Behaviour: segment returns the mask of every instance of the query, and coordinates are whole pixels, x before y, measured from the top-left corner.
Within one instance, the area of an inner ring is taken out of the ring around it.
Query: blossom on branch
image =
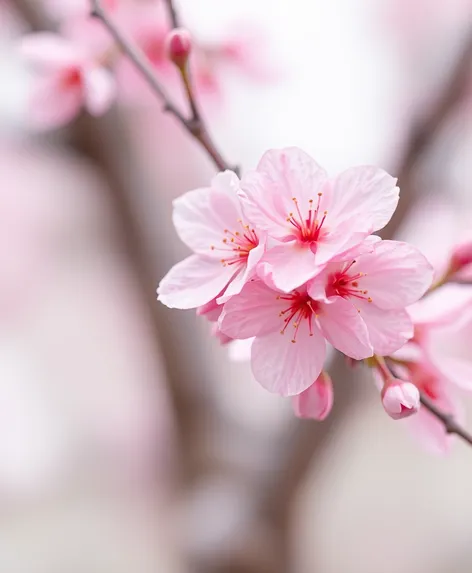
[[[63,126],[75,118],[83,107],[93,115],[99,116],[107,111],[115,100],[116,88],[114,79],[110,71],[104,67],[82,46],[69,41],[58,35],[44,32],[24,36],[21,41],[20,52],[25,62],[35,68],[30,105],[30,118],[35,127],[47,129]]]

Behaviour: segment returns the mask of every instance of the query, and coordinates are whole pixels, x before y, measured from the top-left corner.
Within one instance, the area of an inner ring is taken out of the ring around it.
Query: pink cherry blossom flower
[[[227,171],[217,175],[209,188],[198,189],[185,194],[174,202],[173,222],[182,241],[193,250],[194,254],[174,266],[162,280],[158,289],[158,299],[168,306],[182,309],[195,308],[205,304],[222,294],[217,300],[218,304],[240,292],[244,284],[255,275],[256,266],[265,250],[265,237],[252,226],[242,210],[237,194],[239,179],[233,172]]]
[[[417,413],[420,407],[420,395],[417,387],[411,382],[398,379],[392,377],[389,381],[385,383],[381,393],[382,403],[385,410],[390,417],[396,420],[408,417]]]
[[[357,167],[349,169],[333,179],[329,179],[325,171],[308,155],[298,148],[267,151],[256,169],[242,178],[240,196],[247,214],[256,226],[280,243],[265,254],[260,266],[260,276],[287,293],[317,275],[329,261],[354,247],[375,231],[382,228],[390,219],[397,205],[399,194],[395,179],[381,169],[374,167]]]
[[[373,352],[368,336],[367,328],[356,309],[350,302],[339,296],[327,301],[314,301],[307,292],[306,286],[287,293],[273,290],[260,280],[252,280],[245,285],[238,296],[232,297],[225,305],[219,320],[220,329],[231,338],[244,339],[255,337],[251,351],[251,365],[255,379],[267,390],[285,396],[297,395],[309,388],[318,377],[323,367],[326,350],[326,341],[345,354],[357,360],[372,356]]]
[[[300,394],[292,398],[292,403],[294,411],[297,417],[302,418],[310,418],[321,421],[325,419],[329,414],[332,408],[334,398],[332,381],[329,375],[323,370],[318,378],[310,387]]]
[[[458,400],[457,391],[452,383],[439,372],[428,360],[423,357],[419,361],[408,363],[408,378],[418,389],[424,395],[443,412],[453,416],[459,424],[464,422],[464,412]],[[408,420],[408,426],[414,438],[419,441],[422,447],[433,454],[445,454],[449,452],[454,438],[446,432],[444,424],[425,408],[421,407],[417,415]]]
[[[349,252],[350,258],[343,262],[328,263],[319,275],[308,283],[308,291],[312,298],[329,300],[333,298],[341,297],[349,302],[357,309],[369,332],[369,338],[375,352],[380,355],[387,355],[397,350],[413,336],[413,323],[405,307],[421,298],[431,283],[433,275],[433,268],[422,254],[414,247],[406,243],[388,240],[373,242],[370,238],[359,247],[360,254],[356,255],[354,250]]]
[[[59,36],[45,32],[32,34],[22,38],[20,49],[23,59],[38,69],[39,75],[34,82],[30,107],[31,119],[35,126],[42,128],[54,128],[69,123],[79,112],[83,106],[93,115],[101,115],[109,109],[115,97],[115,85],[112,73],[99,65],[82,46],[74,44]]]

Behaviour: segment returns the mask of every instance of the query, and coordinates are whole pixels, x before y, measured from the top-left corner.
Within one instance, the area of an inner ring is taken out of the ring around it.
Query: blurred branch
[[[176,8],[173,0],[165,0],[169,13],[173,28],[177,28],[181,26],[180,22],[180,18]]]
[[[472,435],[463,428],[455,419],[452,415],[445,413],[435,406],[435,404],[428,398],[422,394],[421,397],[421,404],[444,425],[445,430],[449,434],[455,434],[467,443],[472,446]]]
[[[414,181],[417,164],[430,147],[436,136],[448,120],[452,112],[466,95],[471,75],[472,59],[472,29],[465,40],[464,45],[455,65],[437,98],[428,116],[418,124],[413,126],[410,135],[403,158],[400,163],[398,171],[398,179],[401,192],[401,198],[397,209],[388,225],[380,232],[383,238],[392,237],[397,231],[419,192]]]
[[[237,172],[237,167],[231,166],[226,162],[214,143],[197,109],[192,87],[188,79],[187,92],[188,98],[193,112],[190,118],[184,116],[157,78],[144,53],[126,37],[122,31],[113,21],[104,9],[100,0],[91,0],[92,6],[91,15],[101,21],[122,51],[144,78],[154,93],[164,104],[164,110],[173,115],[188,133],[200,143],[214,163],[218,170],[222,171],[229,169]]]

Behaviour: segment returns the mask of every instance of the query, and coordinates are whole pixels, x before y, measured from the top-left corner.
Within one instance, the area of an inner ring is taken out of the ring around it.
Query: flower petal
[[[31,100],[29,106],[30,121],[35,128],[40,129],[53,129],[65,125],[74,119],[78,114],[82,106],[83,96],[82,90],[80,86],[76,86],[66,87],[62,84],[60,74],[55,73],[41,78],[34,81],[31,90]]]
[[[284,396],[291,396],[299,394],[311,386],[318,377],[323,367],[326,350],[325,340],[317,328],[312,329],[314,335],[310,336],[307,320],[302,322],[298,331],[296,342],[292,343],[290,335],[282,334],[278,331],[255,339],[252,347],[251,364],[254,377],[261,385],[269,391]]]
[[[20,42],[19,49],[20,54],[24,59],[33,64],[54,70],[57,70],[66,67],[79,65],[86,60],[86,53],[77,46],[67,40],[60,35],[47,32],[39,32],[27,35],[22,38]]]
[[[214,258],[221,259],[228,255],[231,251],[224,240],[230,243],[236,233],[242,233],[244,230],[240,221],[243,217],[240,203],[236,192],[239,186],[239,180],[233,172],[225,171],[214,178],[210,187],[194,190],[186,193],[174,201],[173,222],[179,236],[184,243],[197,253]]]
[[[333,387],[331,379],[327,373],[322,371],[317,380],[306,390],[300,394],[292,398],[292,403],[294,411],[297,417],[302,418],[309,418],[321,421],[325,419],[329,414],[332,408],[334,397]]]
[[[231,279],[235,271],[230,267],[225,267],[213,259],[208,259],[193,255],[175,265],[161,281],[157,290],[158,300],[170,308],[186,309],[200,307],[213,299],[221,292]]]
[[[292,198],[296,198],[302,211],[308,212],[309,202],[318,200],[317,195],[321,190],[327,178],[326,172],[307,154],[300,149],[295,147],[278,150],[271,150],[265,153],[256,170],[245,175],[242,180],[240,195],[245,213],[257,227],[268,232],[274,238],[284,240],[292,238],[294,227],[287,221],[288,214],[294,210],[294,202]]]
[[[396,209],[399,198],[399,189],[396,185],[396,180],[383,170],[372,166],[359,166],[347,170],[330,182],[331,193],[329,211],[329,217],[339,223],[348,220],[352,222],[353,229],[357,231],[364,231],[369,234],[384,227],[390,219]]]
[[[355,303],[360,311],[360,315],[367,327],[370,341],[376,354],[383,356],[389,355],[401,348],[413,335],[413,325],[408,313],[404,309],[394,310],[389,310],[379,309],[375,304],[359,299]]]
[[[257,273],[268,285],[281,290],[287,293],[300,286],[315,276],[320,271],[315,262],[315,256],[308,245],[301,245],[295,242],[283,244],[272,248],[266,252],[258,266]]]
[[[365,276],[359,279],[359,288],[367,290],[377,307],[385,309],[403,308],[417,301],[424,294],[431,284],[433,276],[433,268],[424,256],[413,246],[402,242],[385,240],[376,243],[374,252],[365,254],[357,258],[356,262],[351,268],[351,273],[362,272]]]
[[[92,116],[99,116],[105,113],[110,108],[116,97],[116,88],[117,88],[113,74],[107,69],[97,66],[84,69],[84,86],[85,106]]]
[[[283,322],[279,314],[286,304],[278,298],[280,293],[269,288],[261,281],[256,280],[246,284],[238,296],[232,297],[225,305],[219,321],[219,325],[222,331],[232,338],[241,339],[264,335],[274,331],[280,332]]]
[[[337,349],[346,355],[357,360],[363,359],[373,355],[373,349],[370,341],[366,325],[357,310],[350,301],[346,300],[341,297],[333,297],[325,304],[321,304],[319,312],[318,320],[322,333],[331,344]]]

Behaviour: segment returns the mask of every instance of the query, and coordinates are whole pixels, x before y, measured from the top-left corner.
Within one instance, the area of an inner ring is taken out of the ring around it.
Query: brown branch
[[[172,24],[172,28],[177,28],[181,26],[179,14],[178,13],[173,0],[165,0]]]
[[[186,131],[200,143],[214,163],[218,170],[223,171],[229,169],[238,172],[237,168],[229,164],[218,150],[211,137],[197,109],[192,88],[190,93],[186,90],[193,113],[188,119],[179,109],[159,81],[145,55],[122,31],[113,21],[103,7],[100,0],[91,0],[92,6],[91,15],[101,21],[122,51],[128,58],[146,81],[154,93],[164,104],[164,110],[173,115]]]
[[[463,99],[469,87],[469,81],[471,73],[472,53],[472,29],[465,41],[462,51],[443,89],[439,94],[431,111],[421,122],[413,126],[406,149],[398,169],[398,179],[401,192],[401,197],[398,207],[389,223],[380,234],[384,238],[392,237],[397,231],[410,208],[414,202],[419,192],[414,180],[418,163],[430,147],[436,136],[450,118],[451,113]]]
[[[456,420],[452,415],[445,413],[441,410],[428,398],[422,394],[420,399],[423,406],[442,423],[445,429],[447,434],[455,434],[467,443],[472,446],[472,434],[465,430]]]

